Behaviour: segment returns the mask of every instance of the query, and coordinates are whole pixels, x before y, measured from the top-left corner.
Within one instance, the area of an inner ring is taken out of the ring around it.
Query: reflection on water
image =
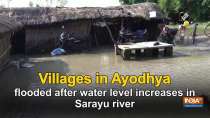
[[[118,72],[125,75],[139,75],[143,72],[150,72],[153,74],[170,74],[173,80],[172,88],[178,87],[182,87],[187,88],[185,87],[200,89],[205,91],[210,83],[210,81],[208,78],[210,75],[210,55],[209,51],[210,47],[201,47],[189,46],[185,47],[177,46],[174,51],[174,57],[170,58],[165,58],[161,57],[157,58],[149,58],[135,59],[127,61],[124,61],[120,56],[116,56],[112,48],[106,48],[100,49],[96,51],[92,51],[87,53],[73,54],[56,57],[47,57],[49,56],[41,57],[29,57],[27,61],[36,65],[32,68],[24,68],[17,70],[10,68],[1,73],[1,80],[7,80],[7,78],[14,79],[19,81],[23,81],[28,80],[29,83],[39,83],[39,79],[37,77],[37,72],[59,72],[65,74],[71,75],[88,74],[94,77],[95,73],[98,72],[109,75],[111,77],[114,72]]]
[[[126,75],[139,75],[143,72],[150,72],[153,74],[170,74],[172,78],[172,86],[161,86],[160,90],[161,88],[173,89],[185,89],[190,88],[199,91],[199,95],[210,96],[210,78],[210,54],[209,47],[190,46],[184,47],[176,46],[174,52],[174,57],[170,58],[163,58],[161,57],[157,58],[135,59],[127,61],[124,61],[120,56],[116,56],[112,48],[106,48],[98,50],[85,53],[65,55],[57,57],[41,56],[32,56],[27,58],[26,61],[35,65],[31,68],[23,68],[17,69],[14,67],[7,68],[7,69],[0,73],[0,87],[1,93],[0,100],[0,104],[6,104],[6,107],[11,101],[15,101],[8,109],[12,108],[14,110],[18,110],[13,113],[8,112],[6,115],[13,114],[19,114],[23,112],[26,112],[29,107],[29,113],[34,113],[45,114],[48,109],[55,110],[65,109],[67,114],[70,110],[62,107],[67,103],[72,107],[73,102],[69,102],[69,100],[74,98],[56,98],[41,99],[35,99],[35,102],[32,98],[29,100],[24,98],[21,102],[16,98],[9,98],[7,97],[13,95],[14,88],[29,89],[33,89],[38,87],[43,89],[48,88],[67,88],[67,85],[48,85],[43,87],[40,83],[40,81],[37,75],[37,72],[59,72],[65,74],[75,75],[82,74],[88,74],[94,77],[95,73],[99,72],[103,74],[108,74],[110,77],[115,72]],[[167,104],[165,104],[166,99],[157,98],[153,100],[151,97],[151,101],[158,100],[154,102],[156,102],[163,106],[166,105],[165,110],[169,109]],[[142,100],[136,100],[141,103],[145,103],[143,106],[149,106],[153,104],[153,102],[141,102]],[[148,88],[149,89],[155,89],[150,86],[136,86],[142,89]],[[22,112],[19,106],[15,109],[13,104],[17,104],[24,107]],[[26,100],[28,100],[28,108],[24,106]],[[39,109],[43,106],[45,106],[45,110],[43,111]],[[176,104],[177,99],[173,99],[174,101],[170,103]],[[48,111],[48,115],[56,112]],[[32,104],[36,104],[36,107],[32,107],[31,103]],[[56,104],[57,109],[52,107],[52,106]],[[88,87],[78,86],[83,89]],[[151,111],[150,107],[146,110]],[[33,110],[37,107],[36,112]],[[176,105],[170,105],[173,107]],[[166,100],[170,100],[169,98]]]

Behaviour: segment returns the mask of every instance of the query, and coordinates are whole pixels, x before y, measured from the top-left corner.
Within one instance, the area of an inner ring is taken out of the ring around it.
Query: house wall
[[[36,26],[26,27],[25,33],[26,35],[25,43],[25,47],[26,53],[36,53],[47,52],[52,51],[55,47],[56,49],[56,43],[60,36],[63,30],[61,27],[63,24],[65,27],[65,31],[70,33],[76,38],[82,40],[88,40],[89,35],[90,31],[91,23],[89,20],[77,20],[79,21],[66,22],[48,25],[42,26]]]
[[[106,28],[98,26],[99,27],[93,26],[92,22],[98,22],[94,20],[89,20],[85,19],[87,20],[79,20],[62,22],[62,23],[51,24],[40,26],[42,25],[26,27],[25,30],[25,51],[27,54],[36,53],[48,53],[54,49],[56,48],[56,43],[59,39],[60,35],[61,34],[63,30],[61,27],[63,24],[65,27],[65,31],[69,33],[71,33],[71,35],[77,39],[81,40],[81,43],[80,43],[76,45],[69,45],[63,46],[72,51],[85,50],[91,46],[97,45],[106,45],[113,44],[113,43],[108,33]],[[127,19],[126,23],[124,24],[136,29],[144,27],[145,27],[148,31],[146,39],[148,41],[153,41],[157,40],[157,38],[160,32],[158,26],[158,22],[156,21],[149,21],[138,19]],[[117,39],[121,24],[120,19],[109,19],[109,22],[113,22],[113,24],[109,26],[112,31],[113,36],[115,40]],[[133,21],[136,20],[135,22]]]
[[[148,39],[146,40],[151,41],[156,41],[158,37],[159,36],[161,31],[160,30],[159,26],[157,25],[159,25],[159,21],[155,20],[150,20],[152,21],[148,21],[147,24],[148,35]]]
[[[4,66],[9,60],[11,46],[10,42],[11,34],[13,33],[10,32],[6,32],[8,33],[4,33],[2,34],[1,32],[0,37],[0,70],[2,70]]]

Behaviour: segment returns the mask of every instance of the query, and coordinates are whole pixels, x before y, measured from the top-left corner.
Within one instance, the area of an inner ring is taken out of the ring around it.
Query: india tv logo
[[[202,97],[183,97],[183,107],[188,108],[200,108],[204,107],[204,98]]]

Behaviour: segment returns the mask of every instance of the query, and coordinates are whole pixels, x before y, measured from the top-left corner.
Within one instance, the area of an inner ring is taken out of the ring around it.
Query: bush
[[[174,19],[174,17],[178,17],[177,14],[182,11],[183,12],[188,12],[192,18],[193,19],[197,21],[205,21],[210,19],[209,17],[210,15],[210,0],[120,0],[125,4],[131,4],[145,2],[154,2],[158,4],[167,17],[172,17],[170,18]]]

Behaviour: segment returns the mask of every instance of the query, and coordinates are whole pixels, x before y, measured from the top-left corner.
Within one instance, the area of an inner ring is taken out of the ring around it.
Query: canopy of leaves
[[[153,2],[157,3],[165,14],[166,16],[170,17],[174,17],[175,14],[177,14],[182,11],[183,12],[188,12],[193,19],[196,20],[202,21],[203,20],[209,20],[210,14],[210,0],[121,0],[122,3],[127,4],[132,4],[144,2]]]

